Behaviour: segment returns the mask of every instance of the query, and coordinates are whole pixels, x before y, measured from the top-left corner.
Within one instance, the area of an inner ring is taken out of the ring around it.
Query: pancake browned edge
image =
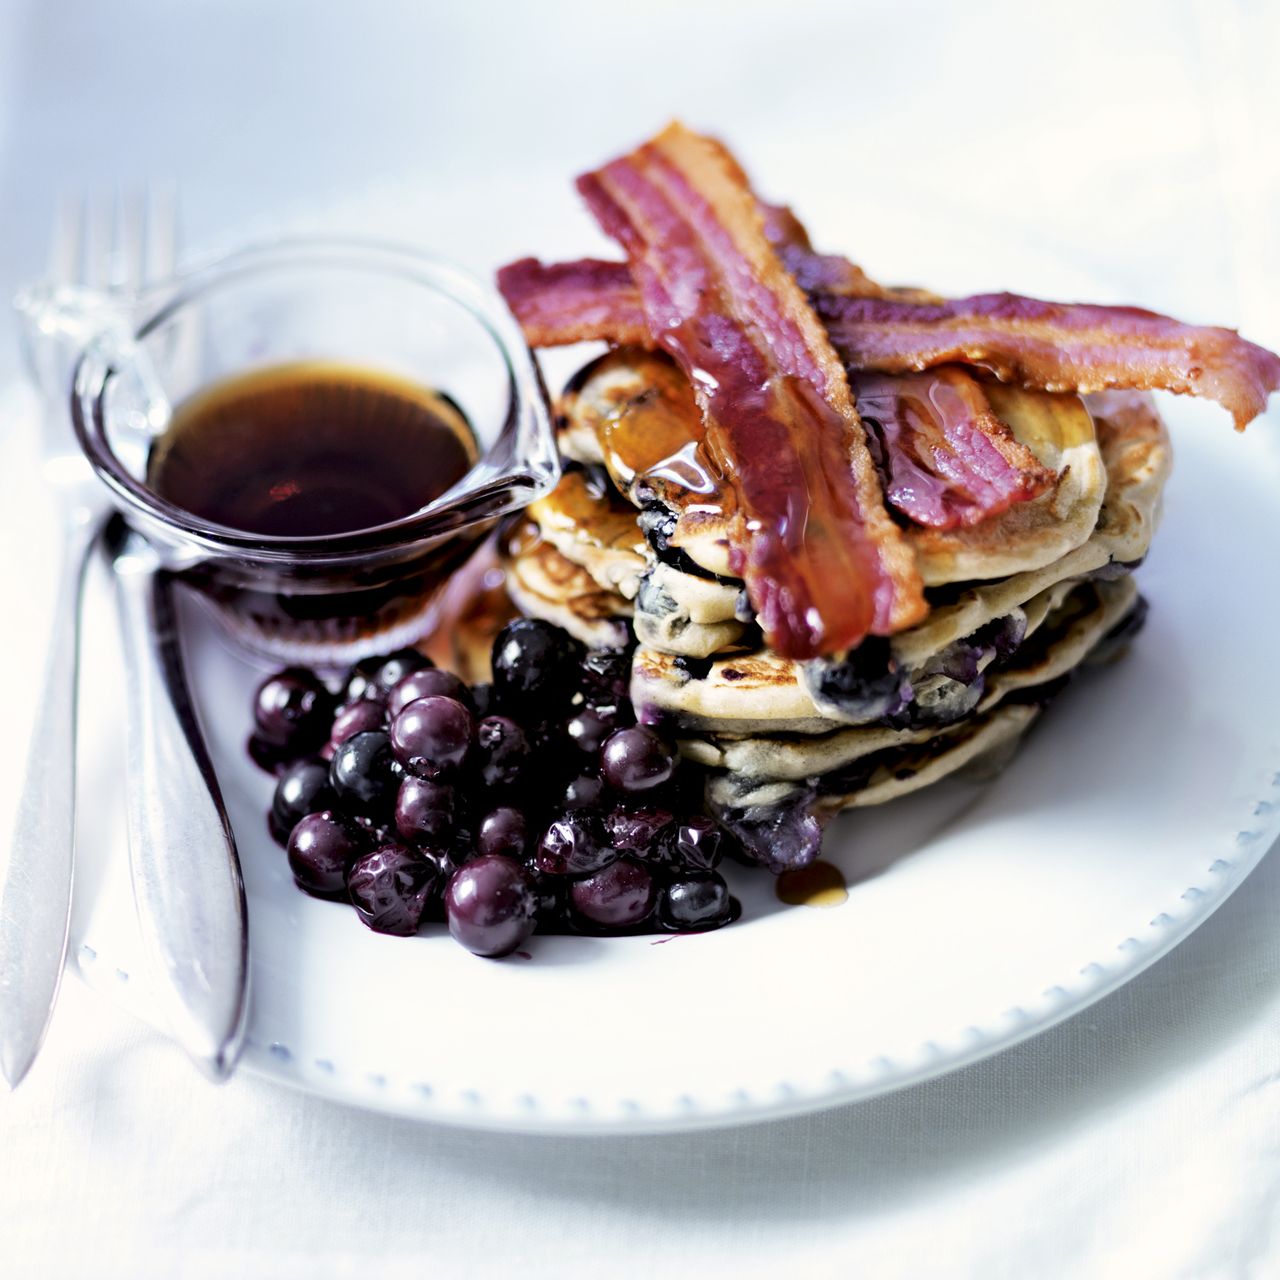
[[[687,760],[705,769],[707,806],[760,863],[776,871],[804,864],[818,853],[822,823],[839,811],[887,802],[952,775],[987,776],[1008,758],[1039,712],[1085,662],[1118,654],[1141,624],[1146,608],[1130,575],[1149,548],[1171,462],[1169,439],[1148,395],[1127,391],[1081,397],[987,386],[993,408],[1058,480],[1045,495],[967,529],[907,530],[932,608],[922,623],[887,640],[869,639],[851,653],[797,664],[765,646],[742,585],[729,569],[727,530],[712,508],[668,509],[646,477],[654,471],[689,436],[670,362],[660,355],[623,346],[590,363],[573,379],[559,403],[560,445],[568,466],[558,489],[529,508],[503,545],[509,592],[521,610],[563,626],[589,646],[621,647],[634,643],[632,699],[641,717],[671,730]]]

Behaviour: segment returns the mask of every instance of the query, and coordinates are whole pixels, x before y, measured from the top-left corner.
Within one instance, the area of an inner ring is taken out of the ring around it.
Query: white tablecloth
[[[550,174],[567,176],[677,114],[732,138],[766,189],[794,199],[817,231],[882,276],[965,290],[1006,285],[1050,295],[1096,279],[1095,294],[1227,323],[1280,347],[1279,9],[1259,3],[1020,5],[650,4],[641,7],[488,5],[188,3],[45,4],[11,0],[0,9],[0,293],[39,271],[55,191],[161,174],[181,181],[190,241],[209,242],[379,202],[396,232],[396,191],[468,192],[468,217],[491,221],[492,260],[524,251],[569,252],[589,234],[565,184],[562,240],[530,242],[524,225]],[[15,1277],[779,1274],[885,1277],[1280,1276],[1280,864],[1273,853],[1205,927],[1139,978],[1083,1014],[991,1060],[877,1101],[790,1121],[683,1137],[550,1139],[444,1130],[356,1112],[244,1077],[214,1089],[165,1041],[69,979],[45,1053],[18,1093],[0,1100],[0,1276]],[[0,588],[6,601],[40,602],[41,541],[3,519],[23,476],[0,476]],[[7,759],[20,747],[39,632],[10,615],[5,624]],[[6,327],[0,374],[17,369]]]

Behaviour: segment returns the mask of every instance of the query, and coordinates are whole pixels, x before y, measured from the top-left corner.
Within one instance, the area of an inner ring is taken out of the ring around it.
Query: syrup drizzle
[[[787,904],[823,908],[836,907],[848,899],[847,883],[841,870],[832,863],[818,860],[805,867],[783,872],[778,876],[775,888],[776,895],[780,901]]]

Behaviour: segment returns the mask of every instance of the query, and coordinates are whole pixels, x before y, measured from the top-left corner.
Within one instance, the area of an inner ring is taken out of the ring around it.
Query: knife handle
[[[66,498],[62,563],[59,569],[41,689],[37,699],[28,753],[6,860],[0,864],[0,1072],[12,1089],[23,1079],[39,1051],[53,1013],[65,964],[72,893],[76,766],[76,714],[81,594],[89,551],[100,525],[89,510]]]
[[[206,1073],[218,1080],[230,1074],[242,1045],[247,1011],[247,936],[245,896],[236,847],[218,784],[193,708],[177,633],[171,581],[137,534],[128,534],[134,554],[116,555],[114,576],[124,655],[127,732],[127,820],[132,881],[139,923],[157,988],[175,1038]]]

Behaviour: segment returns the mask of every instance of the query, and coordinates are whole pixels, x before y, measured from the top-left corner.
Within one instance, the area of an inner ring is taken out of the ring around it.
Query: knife
[[[235,840],[190,693],[176,621],[173,581],[151,544],[117,517],[107,531],[125,665],[128,844],[135,903],[150,969],[172,1033],[193,1060],[214,1080],[229,1076],[242,1049],[248,1010],[248,942],[244,888]]]

